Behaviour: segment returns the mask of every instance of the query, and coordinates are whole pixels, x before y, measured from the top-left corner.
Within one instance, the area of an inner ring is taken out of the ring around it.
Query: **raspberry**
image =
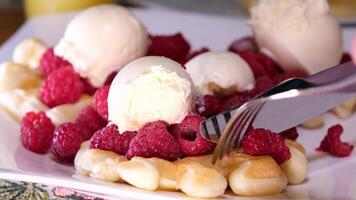
[[[255,129],[247,133],[243,139],[242,146],[244,153],[254,156],[266,155],[270,155],[278,164],[281,164],[289,159],[291,156],[289,149],[285,144],[282,136],[265,129]]]
[[[272,77],[275,75],[279,73],[279,69],[276,63],[270,58],[264,54],[262,53],[256,52],[250,51],[252,50],[249,50],[245,51],[239,52],[239,55],[248,63],[252,70],[255,77],[266,76]]]
[[[40,66],[39,66],[41,71],[44,76],[49,76],[54,70],[67,66],[72,67],[72,65],[66,60],[61,57],[55,55],[54,52],[53,48],[48,48],[50,49],[47,49],[40,59]]]
[[[151,42],[151,43],[148,50],[148,55],[163,56],[174,60],[182,64],[184,64],[185,61],[190,49],[190,45],[186,40],[181,33],[177,33],[173,35],[164,35],[150,36]]]
[[[112,82],[116,76],[118,72],[115,71],[110,74],[109,75],[106,79],[104,85],[111,85]]]
[[[84,93],[89,95],[92,96],[96,91],[98,89],[93,86],[91,84],[88,79],[82,79],[84,89],[83,90]]]
[[[206,95],[203,97],[199,97],[195,103],[195,109],[197,113],[205,117],[210,117],[214,115],[219,113],[222,102],[216,97],[212,95]]]
[[[226,111],[230,109],[235,108],[240,106],[246,102],[251,99],[251,98],[247,92],[238,92],[233,95],[225,99],[222,104],[219,112]]]
[[[131,132],[127,131],[122,134],[119,133],[118,128],[116,125],[112,124],[102,129],[97,131],[91,139],[91,140],[90,148],[97,148],[103,150],[112,151],[121,155],[125,155],[127,153],[131,140],[135,137],[136,133],[137,132]]]
[[[211,95],[207,95],[203,97],[198,98],[195,104],[196,111],[200,114],[205,117],[209,117],[219,113],[220,112],[235,108],[240,106],[259,94],[268,90],[274,86],[273,81],[267,76],[261,76],[256,79],[256,84],[254,89],[249,91],[242,92],[238,92],[220,101],[217,97]]]
[[[258,62],[254,55],[256,55],[253,52],[249,51],[244,51],[239,53],[240,57],[245,60],[250,67],[255,77],[264,76],[262,75],[267,75],[262,64]]]
[[[204,101],[198,99],[197,103],[196,104],[196,108],[199,108],[206,112],[199,112],[199,110],[198,109],[198,113],[200,113],[204,116],[209,117],[220,112],[235,108],[240,106],[261,93],[266,91],[273,87],[274,85],[273,81],[267,76],[261,76],[257,78],[256,79],[256,84],[254,89],[249,91],[241,92],[237,92],[221,101],[222,100],[219,101],[215,96],[215,102],[213,98],[210,98],[210,104],[206,104],[205,102],[209,102],[208,101],[204,99]],[[204,113],[208,113],[205,110],[209,111],[208,114],[212,113],[211,115],[207,115]],[[208,106],[203,107],[204,103]],[[218,109],[218,111],[215,110]]]
[[[352,61],[352,58],[350,54],[345,52],[344,52],[341,59],[340,64]]]
[[[139,129],[137,135],[131,141],[126,156],[129,160],[130,159],[135,156],[140,156],[148,158],[153,157],[157,157],[172,161],[177,159],[181,157],[182,153],[179,144],[175,140],[173,136],[168,132],[166,125],[162,122],[155,122],[146,124],[143,128]]]
[[[55,131],[52,143],[54,155],[56,155],[60,160],[68,162],[73,162],[75,156],[80,147],[81,143],[85,141],[85,137],[82,133],[81,131],[81,127],[77,124],[73,123],[66,123],[61,125],[60,125]]]
[[[354,147],[354,146],[346,142],[341,142],[340,137],[343,132],[343,127],[339,124],[338,124],[329,128],[327,134],[322,141],[320,145],[320,146],[315,150],[320,151],[328,152],[330,155],[338,157],[345,157],[350,155]]]
[[[90,139],[95,132],[100,129],[107,125],[107,121],[102,118],[94,109],[92,106],[88,106],[81,110],[81,111],[78,115],[76,122],[78,124],[82,127],[82,133],[84,136],[85,140],[86,140]]]
[[[82,93],[84,87],[79,77],[72,68],[68,67],[63,67],[56,70],[51,73],[47,78],[43,84],[40,90],[40,97],[41,101],[50,107],[52,107],[63,104],[68,103],[73,103],[77,101],[80,97]]]
[[[198,50],[196,50],[192,52],[187,55],[186,62],[199,55],[203,53],[211,51],[206,47],[204,47]]]
[[[256,52],[258,51],[258,47],[256,43],[256,42],[253,37],[249,36],[239,39],[234,41],[229,45],[228,50],[229,51],[236,53],[238,53],[249,50],[250,51]]]
[[[93,102],[94,108],[97,112],[102,118],[107,120],[108,118],[108,105],[107,100],[110,87],[111,86],[104,86],[96,91],[94,95],[94,99]]]
[[[279,134],[284,138],[289,139],[295,141],[296,141],[299,136],[298,132],[296,127],[294,127],[289,129],[288,129],[280,133]]]
[[[270,89],[275,86],[275,83],[267,76],[261,76],[257,78],[256,77],[256,81],[255,88],[247,93],[250,98],[252,98]]]
[[[204,138],[203,137],[200,131],[200,123],[204,120],[201,116],[197,115],[189,115],[185,117],[185,119],[179,124],[175,124],[170,127],[170,131],[174,136],[177,141],[180,145],[182,152],[185,156],[196,156],[205,154],[209,153],[212,149],[214,145],[209,141]]]
[[[54,130],[55,128],[50,118],[47,117],[45,113],[41,111],[37,113],[33,112],[29,112],[22,118],[21,125],[21,136],[24,147],[31,151],[38,153],[46,153],[49,148],[50,148]]]
[[[256,53],[258,62],[260,62],[264,67],[264,69],[266,72],[270,77],[281,72],[281,70],[275,61],[271,58],[265,54],[263,53]]]

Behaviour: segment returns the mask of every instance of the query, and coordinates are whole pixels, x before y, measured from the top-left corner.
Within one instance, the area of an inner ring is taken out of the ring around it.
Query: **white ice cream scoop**
[[[341,29],[337,21],[329,12],[329,7],[326,0],[261,0],[251,11],[252,16],[249,22],[258,44],[261,50],[276,60],[281,67],[286,71],[303,71],[310,74],[314,74],[327,68],[335,66],[340,62],[342,54],[342,34]]]
[[[108,98],[108,104],[109,120],[118,125],[120,132],[129,131],[135,131],[142,127],[147,123],[157,121],[164,121],[170,124],[181,122],[187,114],[191,111],[193,102],[195,95],[195,90],[194,85],[188,73],[182,67],[179,63],[167,58],[155,56],[148,56],[134,60],[123,68],[114,79],[111,85]]]
[[[223,90],[228,90],[233,92],[240,91],[240,92],[252,89],[254,88],[255,82],[254,76],[252,71],[248,64],[238,55],[234,53],[228,52],[206,52],[195,57],[189,61],[185,64],[187,71],[191,76],[194,83],[198,91],[199,95],[213,94],[217,88]]]
[[[148,35],[144,27],[132,13],[126,8],[116,5],[100,5],[86,10],[77,15],[69,24],[62,39],[55,48],[55,54],[63,57],[72,63],[74,68],[82,77],[87,78],[93,86],[99,87],[103,85],[108,75],[112,72],[120,69],[131,61],[139,57],[144,56],[147,50],[148,42]]]

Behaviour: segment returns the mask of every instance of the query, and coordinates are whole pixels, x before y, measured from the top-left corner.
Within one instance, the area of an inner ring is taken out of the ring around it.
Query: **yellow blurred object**
[[[329,3],[331,8],[331,12],[334,16],[347,18],[352,17],[356,17],[356,1],[354,0],[329,0]]]
[[[335,16],[341,18],[345,18],[356,17],[356,0],[328,0],[331,9],[331,13]],[[249,9],[258,1],[256,0],[243,0],[242,2],[242,6],[245,12],[248,13],[249,13]]]
[[[54,13],[63,12],[83,9],[92,6],[100,4],[116,3],[119,1],[117,0],[24,0],[25,11],[26,13],[26,17],[30,17],[38,15]]]

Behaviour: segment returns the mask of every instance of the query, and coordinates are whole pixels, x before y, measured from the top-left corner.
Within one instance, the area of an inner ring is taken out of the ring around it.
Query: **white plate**
[[[10,119],[7,115],[0,111],[0,178],[37,182],[45,184],[69,187],[76,189],[119,197],[127,199],[175,199],[187,196],[177,192],[151,192],[140,190],[124,184],[111,184],[99,182],[82,177],[73,177],[74,167],[58,164],[48,155],[38,155],[30,152],[23,148],[20,142],[18,124]],[[349,158],[334,158],[322,153],[318,153],[314,150],[319,144],[329,126],[338,123],[344,124],[345,133],[341,138],[356,145],[356,115],[342,121],[329,114],[326,118],[326,127],[315,130],[300,130],[301,135],[299,140],[306,148],[308,153],[309,167],[308,179],[302,185],[290,186],[281,194],[269,197],[271,199],[356,199],[356,158],[354,152]],[[179,12],[171,10],[143,9],[135,9],[134,11],[152,33],[173,33],[177,31],[183,32],[195,49],[203,46],[207,46],[214,50],[224,50],[232,40],[250,33],[248,27],[244,24],[242,19],[231,18]],[[14,46],[23,39],[32,36],[43,38],[48,44],[54,45],[63,33],[65,26],[74,14],[70,13],[36,18],[25,23],[21,29],[0,48],[0,61],[10,60]],[[349,49],[351,35],[356,35],[356,29],[348,29],[344,31],[345,41],[345,49]],[[222,198],[244,198],[227,194]]]

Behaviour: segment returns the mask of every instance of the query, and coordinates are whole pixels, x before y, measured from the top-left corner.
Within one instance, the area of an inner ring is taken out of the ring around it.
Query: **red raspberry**
[[[344,52],[341,59],[340,64],[352,61],[352,58],[350,54],[346,52]]]
[[[49,76],[54,70],[67,66],[72,67],[72,65],[66,60],[61,57],[55,55],[54,52],[53,48],[48,48],[42,56],[40,60],[40,66],[39,66],[41,71],[44,76]]]
[[[288,129],[278,134],[280,135],[284,138],[289,139],[295,141],[296,141],[299,136],[298,132],[296,127],[295,127]]]
[[[198,50],[196,50],[192,52],[187,55],[186,62],[187,62],[193,58],[203,53],[211,51],[206,47],[204,47]]]
[[[250,51],[244,51],[239,53],[240,57],[245,60],[250,67],[255,77],[264,76],[262,75],[267,75],[262,64],[258,62],[256,58],[255,57],[255,53],[254,53]]]
[[[52,143],[54,155],[56,155],[60,160],[68,162],[73,162],[75,156],[80,147],[81,144],[85,141],[85,137],[82,133],[82,131],[80,125],[73,123],[67,123],[60,125],[55,131]]]
[[[328,152],[330,155],[338,157],[345,157],[350,155],[354,147],[354,146],[346,142],[341,142],[340,137],[343,132],[343,127],[339,124],[338,124],[329,128],[327,134],[322,141],[320,145],[320,146],[315,150],[320,151]]]
[[[271,79],[267,76],[261,76],[256,79],[256,84],[254,89],[249,91],[242,92],[238,92],[228,97],[223,100],[220,100],[216,97],[211,95],[207,95],[203,97],[198,98],[195,104],[196,111],[200,114],[205,117],[209,117],[219,113],[220,112],[228,110],[234,108],[238,107],[245,103],[257,95],[270,89],[275,85]]]
[[[223,100],[222,101],[213,96],[214,97],[209,97],[209,99],[198,99],[196,106],[197,109],[199,114],[201,114],[206,117],[209,117],[220,112],[235,108],[240,106],[261,93],[266,91],[273,87],[274,85],[273,81],[267,76],[261,76],[257,78],[256,79],[256,84],[254,89],[249,91],[241,92],[237,92]],[[198,108],[199,109],[204,111],[206,112],[199,112]],[[203,106],[206,105],[205,107]]]
[[[248,63],[251,68],[253,72],[255,77],[266,76],[272,77],[277,74],[279,73],[279,69],[276,63],[270,58],[264,54],[262,53],[256,52],[250,51],[252,50],[249,50],[245,51],[239,52],[239,55]]]
[[[93,102],[94,108],[102,118],[108,120],[108,105],[107,100],[109,92],[110,86],[107,85],[97,90],[94,95],[94,98]]]
[[[91,138],[96,131],[106,126],[107,122],[107,121],[102,118],[94,109],[92,106],[87,106],[79,113],[77,119],[76,118],[76,123],[80,125],[82,128],[82,133],[84,136],[85,140],[87,140]]]
[[[210,117],[216,114],[218,114],[221,109],[220,107],[221,107],[222,102],[216,96],[210,95],[206,95],[202,97],[199,97],[195,103],[195,109],[197,113],[205,117]]]
[[[233,95],[225,99],[222,104],[219,112],[226,111],[230,109],[235,108],[240,106],[246,102],[251,99],[248,92],[238,92]]]
[[[148,158],[153,157],[157,157],[172,161],[177,159],[181,157],[182,153],[179,144],[175,140],[173,136],[168,132],[166,125],[162,122],[157,122],[149,123],[139,130],[136,136],[131,141],[126,156],[129,160],[130,159],[135,156],[139,156]]]
[[[49,75],[43,84],[40,90],[40,97],[41,101],[50,107],[52,107],[63,104],[68,103],[73,103],[77,101],[80,97],[82,93],[84,87],[79,77],[72,68],[68,67],[63,67],[57,70],[56,70]]]
[[[248,92],[248,96],[251,98],[252,98],[270,89],[275,86],[275,83],[267,76],[261,76],[255,79],[256,82],[255,87],[254,89]]]
[[[250,51],[256,52],[258,51],[258,47],[256,43],[256,42],[253,37],[249,36],[239,39],[234,41],[229,45],[228,50],[235,53],[238,53],[249,50]]]
[[[291,156],[289,149],[285,144],[282,136],[265,129],[255,129],[247,133],[243,139],[242,143],[242,147],[245,153],[254,156],[266,155],[270,155],[278,164],[281,164],[289,159]]]
[[[116,76],[118,72],[115,71],[111,73],[106,79],[104,85],[111,85],[112,82]]]
[[[121,155],[125,155],[129,149],[129,145],[131,141],[135,136],[137,132],[131,132],[127,131],[122,134],[119,133],[118,128],[116,125],[112,124],[102,129],[97,131],[91,139],[90,149],[91,148],[97,148],[103,150],[111,151],[117,153]]]
[[[45,113],[41,111],[37,113],[33,112],[29,112],[22,118],[21,127],[21,131],[20,129],[21,134],[22,142],[25,148],[29,149],[31,151],[38,153],[46,153],[49,148],[50,148],[54,130],[55,128],[50,118],[47,117]]]
[[[185,156],[194,156],[203,155],[209,153],[212,149],[214,145],[209,141],[204,138],[203,137],[200,131],[200,123],[204,120],[201,116],[197,115],[189,115],[185,117],[185,119],[179,124],[175,124],[170,127],[170,131],[174,136],[177,141],[180,145],[182,152]]]
[[[98,89],[93,86],[92,85],[89,81],[88,79],[82,79],[84,89],[83,90],[84,93],[89,95],[92,96],[96,91]]]
[[[148,55],[163,56],[174,60],[182,64],[184,64],[185,61],[190,49],[190,45],[186,40],[181,33],[177,33],[173,35],[164,35],[150,36],[151,42],[151,43],[148,50]]]
[[[260,62],[264,67],[264,69],[266,72],[270,77],[281,72],[281,70],[277,63],[271,58],[265,54],[260,52],[256,54],[258,62]]]

